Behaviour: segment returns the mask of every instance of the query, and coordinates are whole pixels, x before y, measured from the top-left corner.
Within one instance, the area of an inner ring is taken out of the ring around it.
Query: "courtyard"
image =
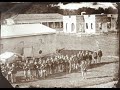
[[[116,80],[118,72],[119,59],[118,54],[119,56],[119,49],[118,47],[119,43],[119,39],[116,34],[101,35],[85,36],[80,37],[79,35],[66,35],[62,33],[58,33],[60,34],[57,34],[57,39],[56,37],[57,42],[56,44],[56,48],[64,48],[67,50],[92,50],[90,51],[98,50],[100,47],[103,52],[102,63],[100,64],[93,65],[92,67],[88,69],[86,79],[83,79],[79,70],[75,72],[73,72],[69,74],[64,73],[60,73],[53,75],[50,76],[45,79],[37,80],[28,82],[24,82],[13,84],[13,86],[17,84],[20,85],[21,89],[23,87],[27,87],[31,86],[36,87],[42,87],[40,88],[46,87],[44,88],[59,87],[71,88],[73,87],[77,88],[77,87],[81,88],[91,86],[98,85],[111,82]],[[23,74],[23,72],[19,72],[18,71],[17,76],[22,76]],[[97,42],[99,43],[96,43]]]

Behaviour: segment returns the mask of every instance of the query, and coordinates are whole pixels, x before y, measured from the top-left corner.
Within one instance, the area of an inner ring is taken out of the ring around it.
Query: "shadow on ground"
[[[55,73],[57,74],[50,75],[45,78],[35,79],[37,80],[24,81],[24,77],[22,76],[17,77],[17,81],[19,81],[16,83],[23,83],[34,82],[40,80],[44,80],[57,79],[70,78],[65,76],[65,75],[70,73],[62,72],[59,73]],[[90,69],[94,68],[101,67],[104,65],[114,63],[120,62],[118,61],[113,61],[111,62],[104,62],[96,64],[92,64],[89,68]],[[112,76],[100,76],[102,77],[98,77],[86,78],[88,79],[97,78],[101,78],[110,77]],[[72,72],[73,73],[80,73],[80,67],[79,69]],[[63,76],[65,77],[62,77]]]

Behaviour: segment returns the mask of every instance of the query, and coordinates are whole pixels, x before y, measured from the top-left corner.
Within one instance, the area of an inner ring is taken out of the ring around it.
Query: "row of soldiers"
[[[50,75],[63,72],[67,73],[65,74],[70,73],[77,70],[81,70],[83,78],[84,76],[84,71],[86,71],[92,63],[93,64],[99,63],[101,62],[102,52],[100,49],[98,52],[81,51],[74,55],[71,55],[70,57],[67,55],[61,55],[61,54],[54,57],[47,58],[46,60],[40,60],[42,59],[36,60],[26,60],[26,61],[23,68],[24,70],[24,75],[27,81],[29,80],[33,80],[37,78],[37,79],[42,78],[44,78]]]
[[[87,70],[91,64],[94,64],[102,62],[100,61],[102,56],[102,52],[100,49],[98,52],[94,51],[96,52],[84,51],[80,51],[76,54],[70,56],[66,55],[60,55],[62,54],[57,55],[54,57],[48,57],[48,58],[44,60],[45,59],[39,59],[41,58],[37,59],[25,59],[24,65],[22,67],[22,71],[24,71],[24,77],[26,81],[28,81],[42,78],[46,78],[48,76],[53,74],[65,72],[66,74],[68,73],[72,73],[74,71],[81,70],[82,75],[84,78],[84,75]],[[18,68],[17,70],[18,65],[14,63],[10,63],[12,64],[2,64],[1,68],[4,75],[9,81],[13,83],[16,82],[16,74],[18,70]]]

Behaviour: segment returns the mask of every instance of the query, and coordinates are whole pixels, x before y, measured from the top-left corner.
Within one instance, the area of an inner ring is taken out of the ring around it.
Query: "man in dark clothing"
[[[102,52],[100,48],[98,51],[98,62],[100,63],[101,62]]]
[[[97,60],[98,56],[96,51],[93,52],[93,56],[94,64],[98,63],[97,62]]]
[[[0,67],[0,88],[13,88],[13,87],[6,78],[2,75],[1,66]]]

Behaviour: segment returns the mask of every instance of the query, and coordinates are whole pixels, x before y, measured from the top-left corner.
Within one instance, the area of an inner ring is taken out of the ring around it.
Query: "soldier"
[[[34,65],[33,60],[29,59],[31,60],[29,64],[30,77],[31,80],[35,79],[34,78]]]
[[[9,82],[3,75],[1,71],[1,65],[0,67],[0,88],[13,88],[13,87]]]
[[[69,73],[73,72],[72,71],[72,57],[70,57],[69,62]]]
[[[54,74],[55,72],[55,61],[56,57],[55,59],[52,59],[51,64],[51,73]]]
[[[81,69],[82,76],[85,80],[86,76],[86,62],[87,61],[83,60],[82,59],[80,67]]]
[[[79,63],[79,52],[76,56],[76,63],[75,61],[76,65],[76,70],[78,70],[79,65],[78,61]]]
[[[43,63],[45,62],[41,62],[40,69],[40,74],[42,78],[43,76],[44,64]]]
[[[82,58],[84,62],[84,70],[87,71],[87,60],[86,55],[86,51],[84,51],[83,54],[83,58]]]
[[[23,67],[25,80],[28,81],[29,79],[28,74],[29,66],[28,68],[28,63],[29,63],[27,59]]]
[[[47,58],[46,63],[46,71],[47,75],[50,75],[50,59]]]
[[[89,67],[91,65],[92,59],[92,52],[89,52]]]
[[[12,63],[11,68],[11,81],[12,83],[16,82],[16,75],[17,71],[16,70],[15,65],[16,64]]]
[[[54,63],[55,67],[54,65],[55,69],[55,73],[59,72],[58,71],[58,60],[56,56],[55,58]]]
[[[85,55],[86,57],[86,61],[87,69],[89,66],[89,61],[90,63],[89,58],[89,52],[87,50]]]
[[[46,60],[44,64],[43,62],[43,78],[45,79],[47,76],[47,63]]]
[[[35,75],[36,77],[34,78],[39,78],[40,77],[39,74],[39,65],[37,61],[35,61],[34,64],[35,71]]]
[[[53,62],[53,59],[52,56],[49,62],[49,73],[52,74],[52,70],[51,66]]]
[[[98,63],[102,62],[101,61],[101,58],[103,54],[102,53],[101,49],[99,49],[98,52]]]
[[[1,66],[1,70],[4,77],[6,77],[6,68],[5,64],[2,64]]]
[[[10,75],[11,71],[10,73],[10,67],[9,69],[10,65],[11,64],[7,63],[6,68],[6,70],[7,76],[6,76],[8,81],[10,81]]]
[[[66,55],[65,62],[65,70],[67,74],[69,71],[69,59],[68,55]]]
[[[94,64],[97,63],[97,52],[95,51],[94,50],[93,55]]]

